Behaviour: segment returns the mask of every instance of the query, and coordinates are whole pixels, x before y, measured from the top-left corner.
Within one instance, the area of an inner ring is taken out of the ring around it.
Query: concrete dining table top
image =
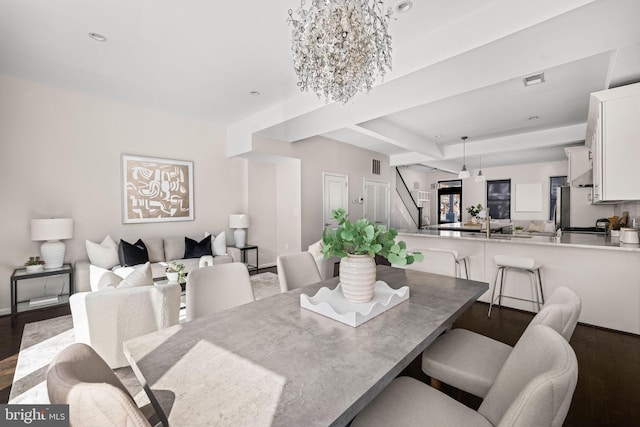
[[[171,425],[331,426],[345,425],[362,409],[489,287],[486,283],[378,265],[377,279],[396,289],[406,285],[410,288],[410,298],[358,327],[352,327],[300,307],[300,292],[312,296],[322,287],[335,288],[339,279],[335,278],[168,328],[125,342],[124,351],[135,373],[162,417]]]

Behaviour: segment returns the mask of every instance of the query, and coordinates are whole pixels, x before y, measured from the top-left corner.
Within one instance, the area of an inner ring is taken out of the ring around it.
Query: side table
[[[60,268],[46,269],[40,272],[32,273],[28,273],[24,267],[15,269],[11,277],[11,321],[12,327],[14,327],[16,318],[19,312],[34,310],[67,304],[69,301],[69,296],[74,293],[74,281],[73,268],[71,264],[65,264]],[[61,276],[68,275],[69,285],[69,292],[53,296],[49,299],[39,300],[35,299],[23,301],[19,301],[18,292],[18,282],[22,280],[33,279],[42,277]]]
[[[241,254],[241,260],[247,267],[250,275],[254,270],[257,274],[259,267],[259,257],[258,253],[259,251],[257,245],[246,245],[242,247],[235,247],[240,250]],[[255,250],[255,264],[250,264],[247,258],[247,252],[250,250]]]

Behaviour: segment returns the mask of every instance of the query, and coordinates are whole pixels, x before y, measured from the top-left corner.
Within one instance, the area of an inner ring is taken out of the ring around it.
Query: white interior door
[[[376,224],[381,224],[389,227],[389,182],[384,182],[364,179],[364,217]]]
[[[348,204],[348,176],[346,175],[323,173],[323,218],[324,226],[327,227],[337,228],[338,226],[337,222],[332,218],[331,211],[342,207],[348,214],[349,205]]]

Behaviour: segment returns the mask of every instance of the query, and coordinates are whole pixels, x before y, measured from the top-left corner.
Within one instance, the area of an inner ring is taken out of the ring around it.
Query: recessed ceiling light
[[[543,83],[545,82],[544,73],[540,73],[540,74],[533,75],[526,77],[523,79],[524,85],[525,87]]]
[[[397,4],[395,8],[397,13],[405,13],[412,9],[412,2],[407,0],[406,0]]]
[[[260,92],[258,91],[251,91],[250,94],[252,96],[259,96],[260,94]]]
[[[533,120],[531,121],[539,119],[539,116],[532,116],[527,119],[529,120]]]
[[[105,42],[107,41],[107,37],[101,34],[93,32],[90,32],[89,35],[93,40],[100,42]]]

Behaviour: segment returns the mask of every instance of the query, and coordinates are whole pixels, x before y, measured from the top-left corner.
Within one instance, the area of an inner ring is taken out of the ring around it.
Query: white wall
[[[226,130],[209,122],[165,113],[66,90],[0,76],[0,139],[2,146],[0,161],[0,178],[3,207],[0,213],[0,278],[0,312],[7,312],[10,305],[10,276],[13,269],[23,264],[28,257],[39,254],[39,244],[30,240],[30,219],[42,217],[71,217],[74,221],[74,236],[67,243],[66,261],[86,258],[85,240],[101,240],[105,235],[132,240],[146,236],[199,235],[206,230],[216,234],[228,228],[228,214],[246,210],[246,160],[226,158]],[[121,223],[121,200],[120,157],[124,153],[194,161],[195,221],[125,225]]]
[[[275,242],[277,238],[277,228],[274,227],[273,220],[277,215],[277,205],[275,196],[277,187],[276,176],[276,163],[255,161],[250,159],[248,166],[249,174],[249,191],[248,191],[250,203],[248,212],[250,219],[250,227],[247,233],[247,242],[259,246],[260,265],[264,265],[269,262],[273,263],[276,255],[275,246],[269,242]]]
[[[301,217],[301,239],[299,248],[290,245],[286,251],[306,250],[310,244],[320,239],[323,228],[322,207],[323,199],[322,188],[323,184],[322,177],[322,172],[328,172],[349,175],[349,181],[350,219],[357,219],[363,217],[363,205],[351,201],[363,196],[363,183],[365,178],[388,182],[390,169],[388,156],[325,138],[321,137],[316,137],[293,143],[288,143],[260,136],[254,136],[253,145],[254,152],[268,153],[291,158],[300,159]],[[371,175],[371,158],[379,159],[381,163],[381,175]],[[285,250],[283,245],[280,250]],[[276,223],[275,217],[272,222]],[[250,204],[255,202],[250,200]]]
[[[483,173],[488,180],[511,179],[511,220],[544,220],[549,219],[549,208],[550,198],[549,177],[567,175],[568,161],[558,161],[560,162],[539,163],[489,168],[483,168]],[[541,210],[537,212],[516,212],[516,185],[521,184],[539,183],[543,186],[541,198],[542,203]],[[470,218],[465,208],[480,203],[486,207],[486,182],[475,182],[474,178],[479,170],[471,170],[471,178],[463,181],[463,193],[464,221]]]

